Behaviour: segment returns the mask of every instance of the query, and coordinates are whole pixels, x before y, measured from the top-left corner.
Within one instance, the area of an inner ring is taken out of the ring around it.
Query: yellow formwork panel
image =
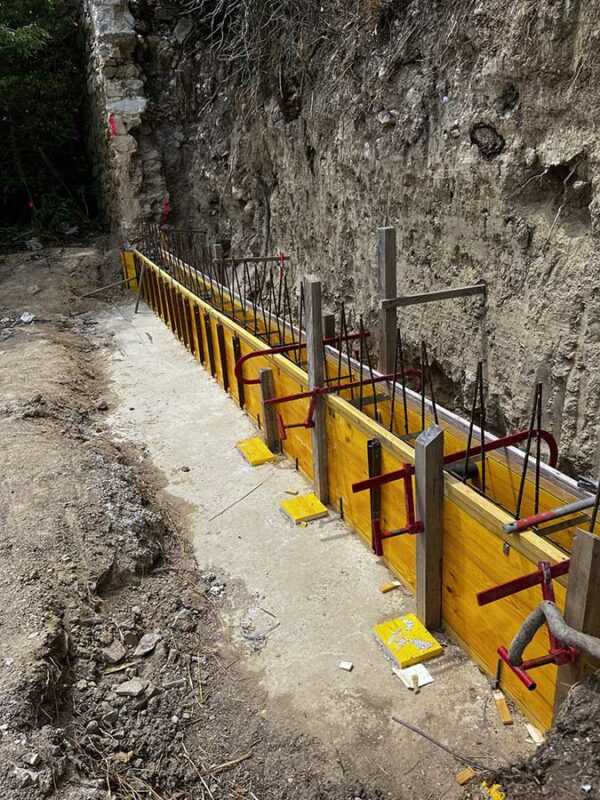
[[[443,650],[441,645],[423,625],[414,614],[408,614],[403,616],[389,620],[374,626],[373,630],[376,635],[383,645],[387,653],[391,655],[401,668],[405,668],[440,655]]]
[[[328,515],[328,509],[321,502],[314,493],[303,495],[287,499],[281,502],[281,507],[286,514],[297,524],[312,521],[324,517]]]
[[[524,618],[538,605],[541,592],[531,589],[482,608],[477,607],[476,592],[535,570],[539,559],[555,563],[564,557],[556,547],[531,533],[512,537],[508,551],[503,547],[502,525],[511,516],[446,473],[446,499],[444,505],[443,621],[457,641],[490,674],[494,674],[497,661],[496,646],[508,643]],[[351,484],[368,476],[366,442],[375,436],[382,442],[382,473],[397,469],[414,458],[414,448],[388,433],[373,418],[373,405],[367,406],[362,414],[341,399],[329,395],[326,400],[329,481],[332,506],[342,508],[344,517],[370,545],[370,514],[369,493],[352,494]],[[165,283],[169,283],[200,308],[204,339],[204,314],[210,314],[217,367],[219,362],[215,325],[220,321],[224,326],[230,389],[237,397],[231,337],[239,336],[242,355],[264,349],[266,344],[190,292],[169,275],[138,254]],[[535,673],[539,689],[529,693],[507,669],[503,674],[503,688],[538,727],[547,728],[551,722],[557,668],[548,665]],[[260,367],[272,368],[276,397],[307,390],[307,373],[280,356],[263,355],[245,364],[247,377],[257,377]],[[489,496],[511,509],[521,470],[510,471],[503,453],[498,452],[488,458],[487,483]],[[415,588],[415,536],[404,536],[384,541],[384,558],[398,577]],[[312,472],[311,431],[301,427],[290,430],[283,444],[284,452],[310,479]],[[401,481],[381,487],[383,528],[401,527],[404,523],[404,499]],[[259,385],[244,385],[245,411],[262,426]],[[302,422],[306,417],[308,399],[278,406],[286,424]],[[445,453],[465,449],[464,433],[445,421]],[[546,636],[540,631],[530,647],[532,657],[547,652]],[[554,581],[558,605],[564,606],[566,580]],[[541,492],[541,510],[554,505],[551,486]],[[420,416],[411,408],[408,419],[411,431],[420,428]],[[533,482],[527,479],[523,507],[525,512],[531,502]],[[394,432],[404,432],[398,403]],[[389,411],[380,409],[380,418],[388,427]],[[559,495],[561,503],[568,499]]]
[[[132,291],[137,292],[138,287],[135,264],[135,257],[133,251],[122,251],[121,256],[124,278],[132,278],[134,279],[129,281],[129,287]]]
[[[276,461],[276,455],[272,453],[263,441],[258,437],[237,441],[237,447],[242,454],[251,466],[258,466]]]

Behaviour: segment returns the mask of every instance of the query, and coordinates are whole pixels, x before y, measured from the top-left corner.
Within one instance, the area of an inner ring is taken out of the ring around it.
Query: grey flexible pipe
[[[578,631],[567,625],[561,612],[555,603],[548,601],[544,601],[526,618],[519,631],[511,643],[508,654],[509,662],[515,666],[520,666],[523,662],[523,652],[538,630],[547,622],[549,628],[560,643],[573,647],[600,661],[600,639]]]

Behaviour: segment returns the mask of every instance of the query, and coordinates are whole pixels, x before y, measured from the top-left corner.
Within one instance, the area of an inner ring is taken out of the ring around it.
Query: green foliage
[[[0,227],[30,226],[37,234],[54,231],[80,223],[88,216],[84,196],[89,173],[85,147],[81,134],[85,96],[85,80],[77,0],[0,0],[0,124],[4,132],[4,147],[0,149]]]

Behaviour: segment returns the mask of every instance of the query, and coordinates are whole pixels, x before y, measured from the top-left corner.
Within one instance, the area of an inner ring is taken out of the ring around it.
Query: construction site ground
[[[121,289],[86,299],[81,294],[118,278],[115,255],[90,246],[0,258],[0,550],[0,770],[4,797],[119,798],[295,798],[299,799],[450,798],[465,794],[454,777],[465,765],[423,737],[392,721],[392,714],[412,724],[461,755],[522,784],[535,772],[527,797],[537,797],[547,766],[506,771],[535,752],[521,715],[513,708],[513,726],[500,724],[487,677],[441,632],[444,654],[426,664],[435,681],[415,695],[401,684],[372,634],[372,625],[414,610],[414,599],[403,587],[384,595],[377,588],[393,576],[336,515],[297,527],[280,510],[281,501],[311,488],[285,459],[252,469],[236,449],[237,441],[257,434],[250,421],[145,305],[134,315],[134,295]],[[340,661],[353,662],[352,672],[339,669]],[[600,787],[597,774],[581,779]]]

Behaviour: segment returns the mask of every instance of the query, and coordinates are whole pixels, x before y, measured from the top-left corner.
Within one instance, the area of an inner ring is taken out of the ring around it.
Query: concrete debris
[[[147,655],[153,652],[156,646],[161,639],[161,635],[156,633],[148,633],[143,635],[138,644],[134,652],[134,656],[139,657]]]
[[[349,661],[341,661],[339,664],[339,668],[345,671],[350,672],[353,670],[353,663]]]
[[[109,646],[103,649],[102,654],[106,661],[110,664],[118,664],[126,655],[127,651],[120,641],[114,640]]]

